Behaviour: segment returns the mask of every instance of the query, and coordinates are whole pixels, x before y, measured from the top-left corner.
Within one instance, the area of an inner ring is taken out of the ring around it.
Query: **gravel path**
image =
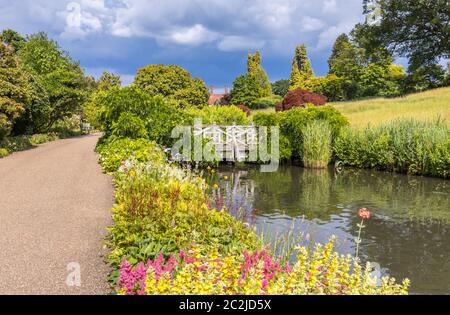
[[[100,135],[96,134],[46,143],[36,148],[13,154],[0,160],[0,294],[106,294],[110,291],[107,281],[108,268],[104,261],[106,250],[103,244],[107,226],[111,224],[110,209],[114,201],[112,181],[107,175],[103,174],[97,162],[97,156],[93,150]],[[77,271],[79,265],[79,278]],[[77,286],[79,279],[81,285]]]

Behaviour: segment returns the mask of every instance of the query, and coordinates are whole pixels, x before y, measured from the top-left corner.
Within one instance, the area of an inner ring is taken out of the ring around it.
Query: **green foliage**
[[[9,151],[8,150],[4,148],[0,148],[0,158],[1,158],[5,157],[9,155]]]
[[[16,52],[20,50],[23,46],[25,43],[25,38],[23,37],[17,32],[11,29],[4,29],[0,35],[0,42],[4,43],[13,47]]]
[[[376,49],[379,47],[388,47],[392,53],[409,58],[409,70],[413,71],[423,66],[432,64],[436,64],[440,58],[450,58],[450,34],[448,21],[450,20],[450,13],[448,0],[421,1],[364,0],[364,12],[368,18],[365,23],[357,25],[356,29],[361,29],[360,33],[362,33],[366,39],[364,48],[367,50]],[[374,16],[377,23],[371,23]]]
[[[310,61],[307,55],[306,47],[304,44],[297,46],[295,51],[295,55],[292,62],[292,67],[290,79],[290,89],[294,89],[300,87],[304,87],[304,82],[314,76]]]
[[[127,112],[123,112],[120,116],[117,122],[114,122],[112,126],[112,135],[118,137],[125,137],[133,139],[142,138],[147,138],[148,134],[147,133],[146,127],[143,121],[137,115]]]
[[[56,139],[61,138],[59,134],[53,132],[51,133],[45,134],[23,135],[11,137],[7,137],[0,141],[0,148],[3,148],[9,152],[16,152],[30,149],[34,146],[51,141],[58,140]]]
[[[121,87],[122,82],[121,81],[120,75],[115,74],[104,71],[99,79],[97,83],[97,89],[101,91],[108,91],[113,88],[116,87]]]
[[[104,170],[109,173],[117,171],[124,161],[132,157],[136,160],[142,162],[146,162],[156,160],[162,160],[163,156],[161,152],[155,149],[155,143],[145,139],[138,139],[118,138],[113,136],[99,142],[96,149],[100,156],[99,161]]]
[[[111,139],[98,146],[100,162],[106,171],[115,172],[116,194],[116,204],[113,209],[114,225],[110,228],[109,243],[112,249],[110,260],[116,269],[123,258],[134,264],[138,262],[156,258],[161,252],[168,256],[188,247],[193,243],[210,248],[217,248],[224,254],[239,252],[246,248],[255,248],[257,241],[256,236],[240,222],[227,213],[209,209],[206,191],[206,185],[203,180],[187,170],[183,170],[164,161],[162,151],[156,148],[154,144],[143,139],[136,140],[124,139]]]
[[[281,79],[272,83],[272,92],[275,96],[276,95],[283,97],[286,95],[289,90],[290,82],[290,80],[286,79]]]
[[[23,114],[29,100],[29,91],[28,81],[26,75],[21,67],[17,58],[14,54],[14,49],[10,46],[0,43],[0,140],[9,135],[13,127],[14,122]]]
[[[332,53],[328,60],[329,68],[330,68],[329,73],[334,74],[340,77],[349,77],[352,73],[355,68],[361,65],[361,52],[350,40],[347,34],[344,33],[338,36],[333,46]]]
[[[326,123],[331,132],[332,140],[339,134],[340,129],[348,125],[347,119],[337,110],[330,106],[325,106],[319,107],[313,106],[309,106],[305,108],[294,108],[288,111],[277,113],[256,113],[252,118],[254,123],[259,126],[280,126],[280,150],[282,158],[288,159],[292,157],[296,157],[302,159],[304,154],[303,132],[307,125],[311,124],[317,121]]]
[[[295,108],[281,113],[280,121],[281,133],[287,136],[291,144],[293,156],[301,158],[303,155],[303,142],[302,131],[306,126],[309,123],[315,120],[323,120],[328,122],[332,132],[333,138],[339,133],[340,129],[348,124],[347,119],[339,112],[330,106],[317,107],[313,106],[305,109],[299,108]]]
[[[274,108],[277,104],[281,103],[283,99],[281,96],[275,95],[270,96],[261,98],[260,98],[254,101],[253,102],[250,107],[252,109],[263,109],[267,108],[272,107]]]
[[[303,154],[302,158],[303,164],[306,168],[326,168],[331,160],[332,154],[332,133],[327,121],[315,120],[306,125],[306,127],[302,130]]]
[[[259,51],[257,51],[253,56],[250,52],[248,55],[247,68],[247,74],[254,76],[257,82],[260,89],[261,97],[270,96],[272,93],[272,88],[266,72],[263,68],[261,64],[261,55]],[[241,104],[236,103],[237,105]],[[243,104],[246,105],[248,104]]]
[[[237,105],[244,105],[249,107],[258,99],[265,96],[261,87],[260,82],[256,76],[252,74],[248,74],[237,77],[233,83],[233,87],[230,95],[231,103]]]
[[[430,65],[428,66],[424,66],[417,69],[413,72],[409,74],[402,80],[403,86],[402,86],[404,93],[410,93],[419,92],[443,86],[445,85],[445,71],[441,65]]]
[[[177,103],[180,108],[197,107],[201,107],[207,104],[209,96],[208,90],[202,80],[192,77],[190,73],[181,67],[174,65],[148,65],[140,69],[139,69],[134,82],[134,85],[142,89],[151,96],[159,95],[174,101]]]
[[[327,97],[328,101],[340,101],[348,99],[347,92],[346,80],[334,74],[329,74],[325,77],[314,77],[306,81],[305,81],[304,85],[306,89],[315,93],[318,93]]]
[[[25,68],[30,74],[30,80],[32,87],[30,93],[31,97],[31,101],[25,109],[25,113],[21,119],[16,123],[15,130],[19,133],[48,132],[55,123],[80,111],[85,98],[89,83],[78,63],[74,62],[58,45],[55,41],[49,39],[47,35],[41,32],[27,37],[26,41],[18,53],[19,56]]]
[[[173,105],[165,101],[163,97],[159,96],[152,97],[135,86],[121,88],[114,88],[107,92],[99,93],[95,99],[96,105],[100,113],[98,119],[107,133],[112,133],[114,124],[118,122],[123,113],[129,113],[138,117],[144,123],[149,139],[164,145],[170,145],[172,141],[171,136],[171,130],[182,122],[183,117],[180,111]]]
[[[386,69],[387,68],[375,63],[371,63],[366,67],[361,69],[358,78],[358,90],[357,95],[358,97],[379,96],[390,97],[395,96],[399,96],[401,93],[400,86],[400,82],[394,78],[390,72],[390,68]]]
[[[239,76],[234,80],[232,89],[230,95],[231,104],[238,105],[244,105],[250,108],[255,100],[272,95],[272,87],[268,78],[267,74],[261,65],[261,56],[259,50],[253,56],[250,52],[248,55],[247,66],[247,74]]]
[[[410,174],[438,176],[446,178],[450,177],[450,140],[448,136],[450,132],[450,124],[439,121],[432,123],[419,122],[411,120],[397,121],[374,128],[367,128],[363,130],[349,129],[344,129],[337,138],[334,145],[335,154],[344,164],[363,168],[373,168]]]
[[[219,125],[246,125],[250,122],[246,114],[242,110],[236,106],[227,106],[213,105],[215,106],[210,106],[200,109],[192,108],[183,110],[183,114],[185,115],[185,119],[187,123],[193,125],[195,118],[201,118],[203,124],[211,124],[215,123]]]

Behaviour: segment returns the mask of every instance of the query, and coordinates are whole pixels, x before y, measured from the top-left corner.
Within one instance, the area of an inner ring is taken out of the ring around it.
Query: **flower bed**
[[[359,262],[348,256],[338,255],[334,250],[334,239],[324,246],[318,244],[312,252],[303,247],[297,248],[296,258],[291,267],[286,260],[273,254],[249,226],[236,219],[225,211],[210,208],[206,192],[207,186],[204,180],[192,171],[166,161],[162,152],[152,142],[139,140],[123,140],[141,153],[147,150],[147,154],[140,154],[140,161],[133,156],[122,162],[114,174],[116,186],[116,204],[113,209],[114,224],[110,229],[108,244],[111,248],[110,261],[114,271],[111,278],[119,294],[406,294],[409,283],[406,279],[401,285],[390,278],[384,278],[380,287],[371,278],[367,268],[361,268]],[[97,147],[104,165],[111,165],[105,157],[121,156],[117,149],[117,141],[106,141]]]

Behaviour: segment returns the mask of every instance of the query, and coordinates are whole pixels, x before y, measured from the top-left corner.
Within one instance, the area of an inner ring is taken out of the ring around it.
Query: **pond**
[[[284,237],[289,230],[302,245],[327,242],[332,234],[337,237],[337,252],[354,255],[357,225],[360,221],[356,214],[358,208],[367,207],[372,213],[372,218],[365,223],[359,257],[365,262],[369,261],[380,265],[382,275],[389,275],[398,279],[409,278],[412,283],[410,292],[421,294],[450,294],[450,182],[443,179],[411,176],[373,171],[345,169],[340,173],[331,170],[308,170],[294,166],[281,166],[276,173],[261,173],[258,166],[245,166],[239,167],[221,166],[218,172],[209,176],[208,181],[216,187],[211,192],[215,206],[220,207],[225,206],[234,214],[238,213],[262,234],[272,237]]]

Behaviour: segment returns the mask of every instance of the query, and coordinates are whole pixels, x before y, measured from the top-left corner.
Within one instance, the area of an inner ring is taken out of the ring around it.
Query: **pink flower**
[[[358,216],[362,219],[367,219],[367,220],[371,218],[371,212],[366,208],[360,208],[358,211]]]

